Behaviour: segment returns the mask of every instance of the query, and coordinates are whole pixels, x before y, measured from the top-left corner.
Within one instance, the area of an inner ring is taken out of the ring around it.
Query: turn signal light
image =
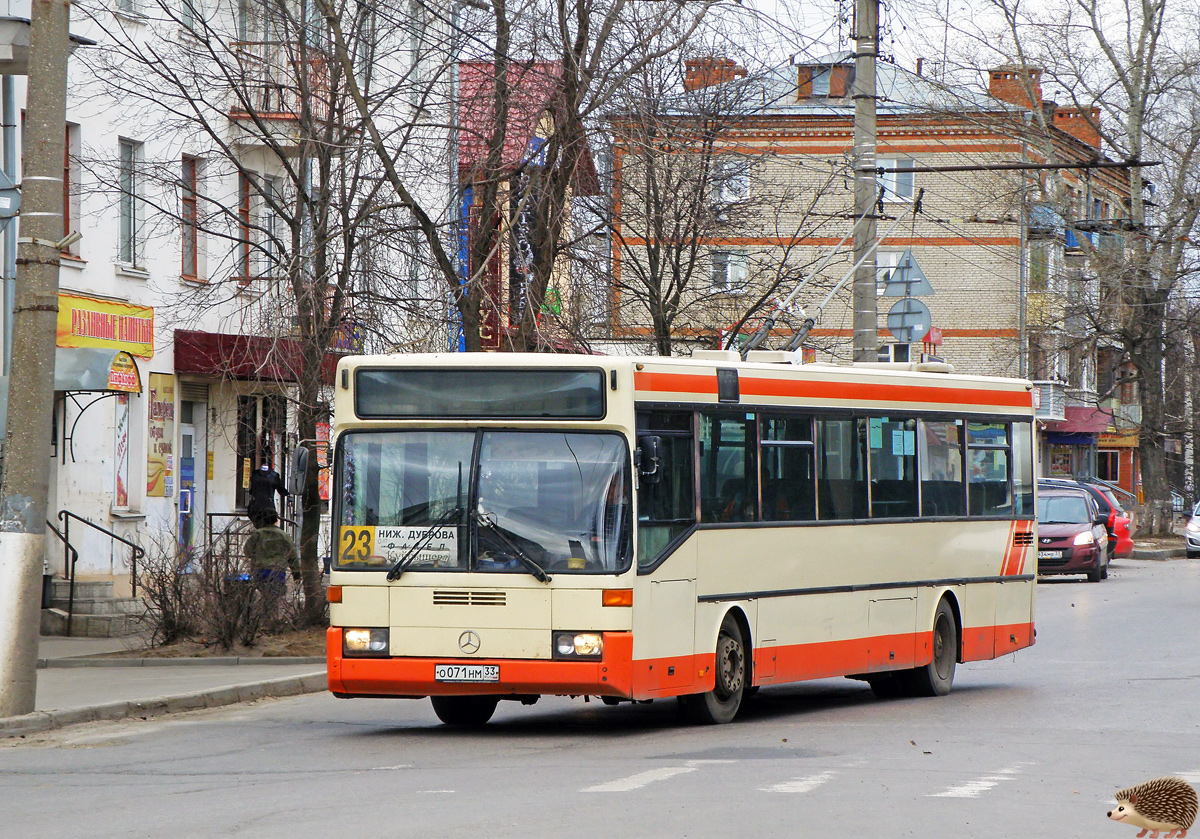
[[[342,603],[342,585],[329,585],[326,590],[326,594],[327,602],[332,603]]]
[[[620,606],[631,607],[633,603],[633,593],[632,589],[614,589],[610,590],[603,590],[602,595],[602,606]]]

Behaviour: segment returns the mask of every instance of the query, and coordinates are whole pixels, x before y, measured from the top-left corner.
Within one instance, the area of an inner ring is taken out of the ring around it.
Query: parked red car
[[[1108,538],[1105,525],[1107,519],[1089,493],[1078,489],[1054,487],[1039,491],[1037,506],[1037,529],[1038,573],[1042,575],[1055,574],[1085,574],[1089,582],[1098,582],[1108,577]]]
[[[1131,534],[1131,519],[1117,502],[1114,495],[1103,486],[1086,482],[1060,478],[1038,478],[1039,491],[1058,488],[1081,489],[1089,493],[1096,503],[1099,510],[1105,515],[1109,546],[1109,558],[1126,558],[1132,555],[1134,545]]]

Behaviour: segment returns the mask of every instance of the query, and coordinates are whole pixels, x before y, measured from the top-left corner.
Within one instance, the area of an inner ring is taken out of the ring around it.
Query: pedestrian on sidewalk
[[[272,616],[286,591],[287,573],[291,571],[293,578],[298,580],[300,571],[298,551],[294,542],[286,532],[277,526],[278,516],[273,510],[262,513],[262,525],[245,541],[244,552],[251,565],[251,574],[254,585],[262,600],[265,615]]]
[[[247,505],[247,516],[256,527],[262,527],[266,522],[268,514],[279,518],[274,494],[278,493],[281,500],[286,499],[288,493],[280,474],[273,469],[268,461],[264,460],[258,469],[251,474],[249,485],[249,499]]]

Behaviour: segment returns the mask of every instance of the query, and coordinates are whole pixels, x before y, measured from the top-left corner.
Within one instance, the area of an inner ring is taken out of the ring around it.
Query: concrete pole
[[[65,0],[32,0],[25,141],[10,392],[3,481],[0,487],[0,717],[31,713],[35,706],[37,649],[40,615],[40,594],[50,463],[47,433],[52,423],[56,329],[60,256],[57,244],[63,237],[63,175],[67,66],[69,54],[69,6]]]
[[[855,202],[854,257],[858,265],[853,284],[853,361],[877,361],[878,337],[875,249],[877,232],[876,205],[877,197],[876,148],[876,64],[878,52],[878,18],[879,0],[856,0],[855,55],[855,80],[853,94],[855,104],[854,137]]]

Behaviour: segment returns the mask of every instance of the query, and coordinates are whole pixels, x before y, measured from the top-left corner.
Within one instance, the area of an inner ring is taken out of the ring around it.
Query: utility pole
[[[35,706],[37,649],[40,615],[40,594],[50,465],[48,432],[52,417],[60,252],[59,243],[63,238],[63,168],[65,136],[67,64],[70,51],[68,0],[32,0],[22,191],[10,391],[3,480],[0,486],[0,717],[31,713]]]
[[[854,129],[855,219],[853,253],[857,266],[853,288],[853,361],[876,361],[878,349],[876,275],[877,197],[876,156],[876,65],[878,53],[878,20],[879,0],[856,0],[855,27],[855,78],[853,92],[855,107]]]

